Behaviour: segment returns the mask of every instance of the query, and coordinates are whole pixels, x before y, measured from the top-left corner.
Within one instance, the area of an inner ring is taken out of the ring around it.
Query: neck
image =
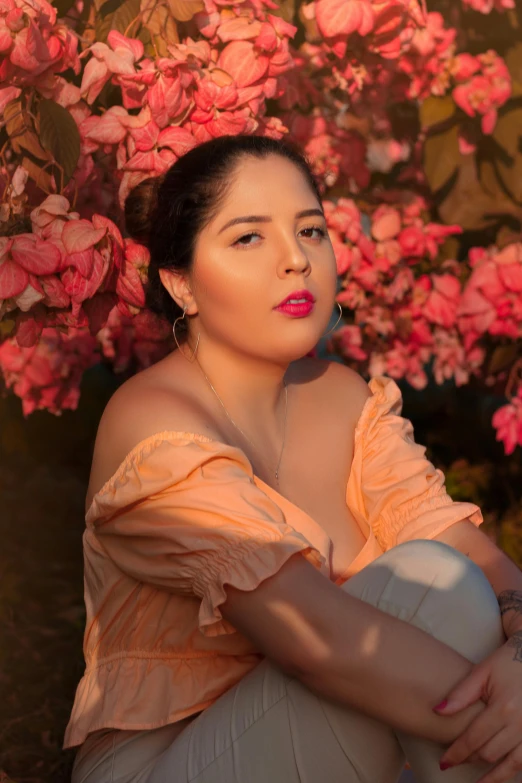
[[[280,442],[285,404],[285,377],[289,364],[278,364],[273,361],[238,353],[222,346],[203,346],[200,342],[195,361],[211,383],[233,421],[252,438],[258,437],[264,441]],[[187,356],[191,357],[191,349],[186,347]],[[209,388],[210,394],[215,393]]]

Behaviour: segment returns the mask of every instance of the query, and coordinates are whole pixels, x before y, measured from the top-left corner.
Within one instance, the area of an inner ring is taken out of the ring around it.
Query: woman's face
[[[315,346],[328,325],[335,302],[337,274],[335,257],[320,204],[298,167],[283,157],[272,155],[263,160],[247,157],[238,165],[229,191],[216,216],[200,234],[196,244],[191,286],[198,307],[199,323],[193,325],[202,330],[202,336],[252,356],[288,362],[305,355]],[[307,316],[293,317],[274,309],[289,293],[307,288],[316,299],[312,310]]]

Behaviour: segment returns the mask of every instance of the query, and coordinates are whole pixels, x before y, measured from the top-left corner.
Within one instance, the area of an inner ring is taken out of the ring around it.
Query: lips
[[[291,293],[275,307],[281,307],[287,303],[291,299],[305,299],[312,304],[315,300],[315,297],[306,289],[300,289],[302,290],[295,291]]]

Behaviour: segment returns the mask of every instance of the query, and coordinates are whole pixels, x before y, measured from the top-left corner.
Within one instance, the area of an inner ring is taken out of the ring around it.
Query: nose
[[[280,269],[284,275],[291,271],[299,273],[305,272],[308,274],[311,270],[310,262],[305,248],[300,243],[295,235],[289,238],[287,242],[282,241],[281,252]]]

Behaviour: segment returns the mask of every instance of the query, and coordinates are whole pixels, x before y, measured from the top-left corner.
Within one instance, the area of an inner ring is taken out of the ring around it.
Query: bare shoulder
[[[88,507],[92,498],[114,474],[125,458],[135,446],[150,437],[164,431],[196,433],[219,440],[221,435],[191,389],[184,389],[181,383],[163,379],[161,374],[144,372],[130,378],[119,387],[107,403],[99,423],[95,442],[86,502]]]
[[[367,383],[360,375],[345,364],[332,360],[326,360],[309,357],[305,357],[296,364],[296,373],[304,382],[308,384],[313,393],[317,395],[317,404],[324,404],[341,405],[343,409],[349,408],[353,416],[354,421],[357,421],[367,399],[373,395]]]

